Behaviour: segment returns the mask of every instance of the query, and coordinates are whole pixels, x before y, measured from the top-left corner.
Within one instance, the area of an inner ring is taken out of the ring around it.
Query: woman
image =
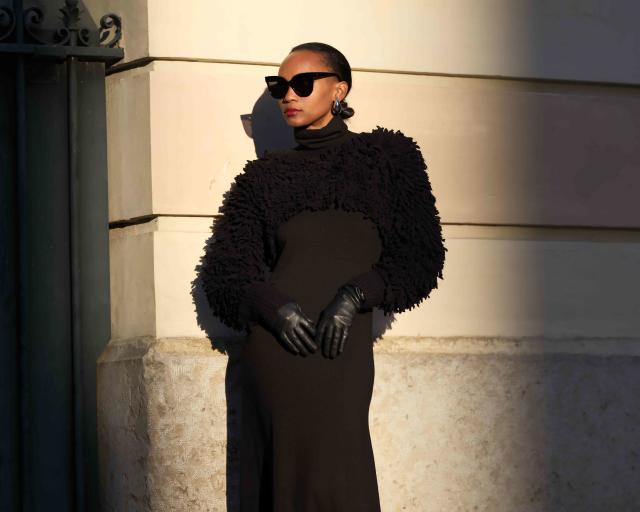
[[[307,43],[294,47],[280,66],[277,76],[265,77],[268,88],[295,134],[296,148],[270,152],[248,163],[225,195],[203,258],[202,278],[212,312],[228,326],[249,332],[241,351],[242,392],[241,487],[241,510],[287,512],[380,511],[379,496],[368,418],[374,380],[372,307],[378,307],[388,314],[410,310],[426,298],[442,276],[445,252],[439,218],[422,154],[413,139],[380,127],[369,133],[351,133],[343,120],[355,112],[344,101],[352,86],[350,65],[340,51],[323,43]]]

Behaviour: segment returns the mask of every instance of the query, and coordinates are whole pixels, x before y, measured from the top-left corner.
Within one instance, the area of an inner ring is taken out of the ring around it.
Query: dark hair
[[[340,76],[341,81],[346,81],[348,85],[348,90],[345,98],[340,103],[342,107],[340,114],[341,118],[348,118],[354,115],[354,109],[347,105],[346,98],[350,91],[352,86],[351,68],[345,56],[337,49],[327,44],[318,42],[311,42],[298,45],[292,48],[290,52],[301,50],[313,51],[321,54],[327,66],[334,72]]]

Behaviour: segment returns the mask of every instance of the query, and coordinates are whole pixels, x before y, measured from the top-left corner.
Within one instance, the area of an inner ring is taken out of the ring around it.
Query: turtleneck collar
[[[349,136],[353,132],[349,132],[348,127],[342,118],[338,115],[334,115],[330,122],[325,126],[319,129],[313,129],[298,127],[294,127],[294,137],[299,146],[295,149],[307,150],[324,148],[332,145],[340,141]]]

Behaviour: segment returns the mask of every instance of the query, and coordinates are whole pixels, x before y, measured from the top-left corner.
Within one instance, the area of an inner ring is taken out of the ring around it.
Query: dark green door
[[[95,363],[110,337],[105,85],[105,66],[122,58],[122,49],[98,46],[96,25],[89,27],[94,40],[85,39],[78,28],[82,5],[72,1],[49,3],[51,12],[63,7],[64,23],[71,36],[67,41],[56,40],[55,32],[39,31],[18,22],[36,11],[16,0],[11,7],[0,7],[0,511],[98,511]]]

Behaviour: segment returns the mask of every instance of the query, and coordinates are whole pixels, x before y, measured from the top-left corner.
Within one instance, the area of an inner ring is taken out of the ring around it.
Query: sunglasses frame
[[[312,94],[315,80],[331,76],[336,76],[340,82],[341,80],[339,74],[332,72],[305,72],[294,75],[290,81],[285,80],[284,78],[278,75],[265,77],[265,82],[267,83],[267,87],[272,97],[276,99],[283,99],[286,95],[290,87],[291,87],[298,96],[303,97],[307,97]],[[301,94],[307,91],[299,91],[296,87],[293,82],[300,76],[312,78],[311,89],[307,94]],[[286,85],[286,89],[284,89],[284,94],[275,96],[271,86],[270,87],[270,82],[278,82],[272,86],[273,88]]]

